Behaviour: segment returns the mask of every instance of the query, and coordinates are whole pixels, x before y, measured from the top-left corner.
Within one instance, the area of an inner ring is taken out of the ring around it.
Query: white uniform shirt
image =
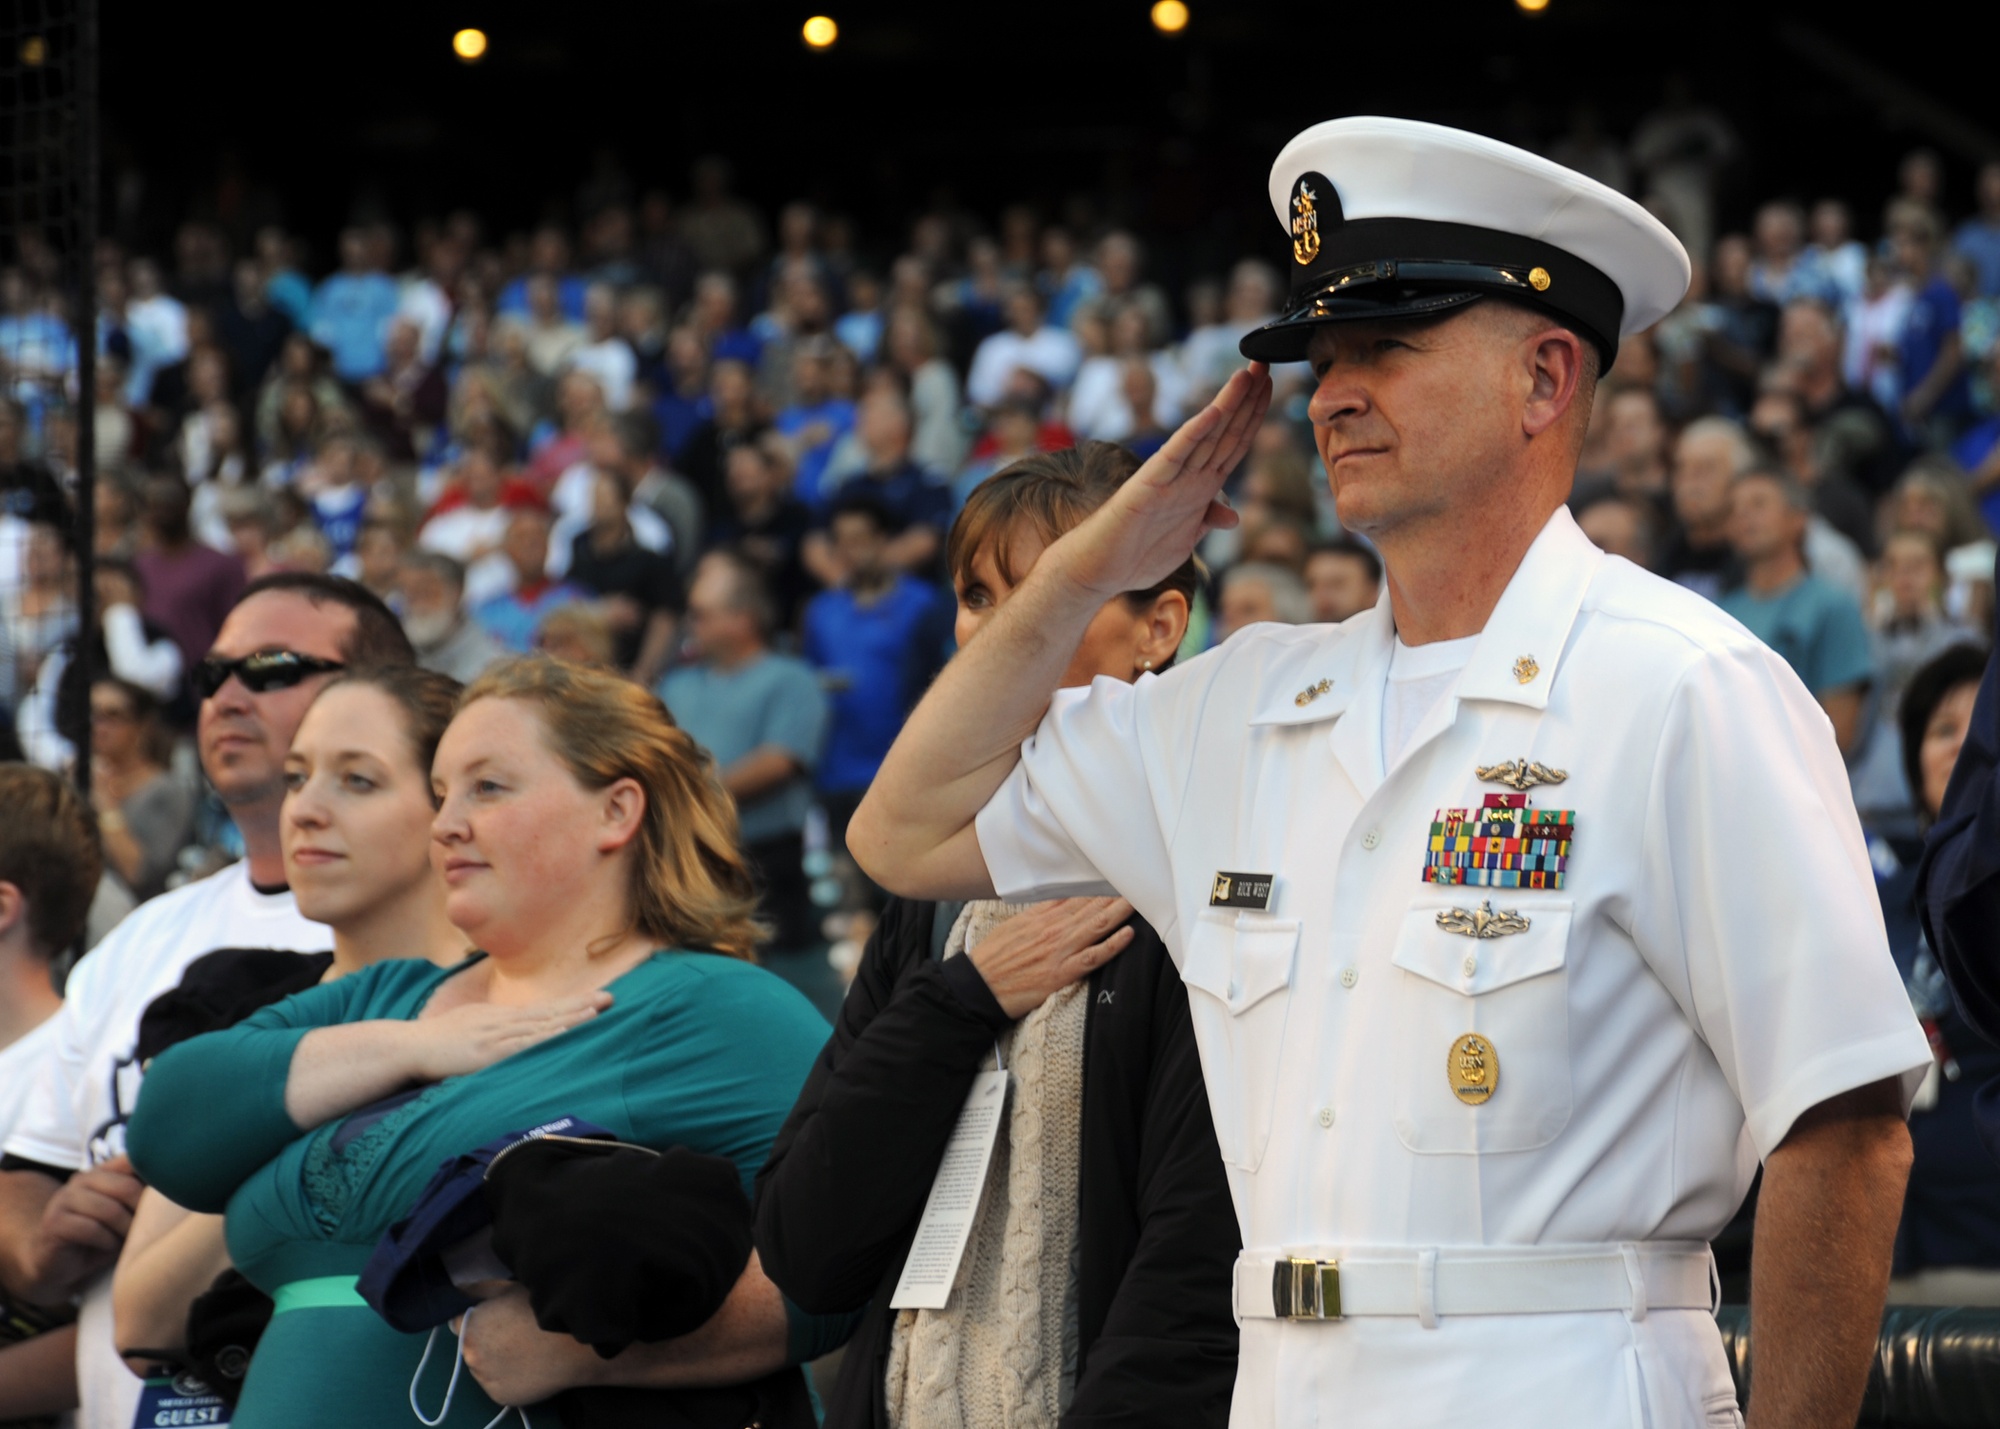
[[[332,946],[330,930],[301,916],[291,893],[262,894],[251,885],[246,864],[238,862],[208,878],[145,902],[78,963],[67,982],[64,1006],[47,1025],[52,1033],[30,1074],[23,1109],[5,1137],[4,1153],[66,1171],[88,1169],[125,1153],[124,1129],[138,1097],[142,1071],[135,1062],[139,1019],[153,998],[178,984],[189,962],[221,947],[242,947],[321,951]],[[141,1385],[117,1354],[111,1322],[111,1275],[106,1272],[88,1286],[81,1301],[77,1356],[81,1405],[77,1429],[131,1429]]]
[[[1867,857],[1827,718],[1782,660],[1701,598],[1597,551],[1559,509],[1513,576],[1451,694],[1432,709],[1392,771],[1383,770],[1382,699],[1395,634],[1387,601],[1339,627],[1254,627],[1169,675],[1059,693],[1016,770],[976,822],[994,888],[1008,900],[1120,891],[1155,926],[1182,971],[1246,1250],[1336,1258],[1360,1248],[1510,1247],[1708,1239],[1731,1218],[1757,1168],[1802,1112],[1840,1092],[1894,1076],[1912,1093],[1931,1059],[1891,961]],[[1736,1422],[1730,1380],[1714,1323],[1701,1310],[1459,1316],[1304,1322],[1244,1319],[1234,1425],[1701,1426]],[[1568,777],[1528,791],[1532,808],[1575,811],[1561,888],[1443,887],[1423,880],[1433,820],[1510,790],[1474,772],[1510,760],[1540,761]],[[1460,1103],[1446,1075],[1451,1045],[1477,1030],[1498,1055],[1498,1086],[1484,1106]],[[1437,913],[1487,901],[1530,918],[1527,932],[1476,941],[1438,928]],[[1273,876],[1267,911],[1210,907],[1220,872]]]

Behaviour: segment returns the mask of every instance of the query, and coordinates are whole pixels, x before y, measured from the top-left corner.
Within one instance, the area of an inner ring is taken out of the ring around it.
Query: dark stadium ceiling
[[[1956,202],[1969,197],[1971,164],[1992,120],[1976,45],[1950,43],[1946,6],[1910,6],[1894,28],[1843,7],[1768,6],[1749,0],[1553,0],[1532,16],[1508,0],[1308,5],[1192,0],[1187,30],[1166,38],[1149,23],[1150,0],[874,0],[513,3],[418,0],[293,7],[215,0],[197,7],[103,0],[108,177],[128,176],[127,215],[156,236],[172,214],[251,200],[320,239],[357,208],[408,218],[465,204],[510,227],[569,208],[594,174],[684,194],[689,161],[711,151],[735,160],[741,190],[764,204],[807,195],[852,214],[874,244],[893,242],[909,214],[940,197],[984,215],[1023,196],[1058,212],[1072,194],[1089,194],[1098,211],[1172,232],[1201,230],[1219,250],[1263,237],[1262,175],[1283,138],[1314,119],[1366,111],[1431,118],[1535,143],[1562,131],[1574,104],[1590,102],[1620,135],[1657,102],[1667,73],[1683,73],[1743,131],[1748,157],[1725,184],[1723,209],[1778,188],[1844,193],[1870,210],[1890,185],[1895,157],[1918,142],[1945,149]],[[839,42],[815,53],[800,39],[803,20],[822,11],[840,22]],[[466,25],[485,30],[491,46],[475,66],[454,57],[450,36]]]

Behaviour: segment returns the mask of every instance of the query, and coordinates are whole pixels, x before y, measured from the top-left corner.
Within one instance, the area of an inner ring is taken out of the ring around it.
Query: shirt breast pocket
[[[1202,1058],[1221,1155],[1226,1162],[1248,1172],[1259,1168],[1270,1134],[1299,936],[1300,922],[1261,913],[1203,909],[1189,931],[1181,975],[1190,990],[1190,1012]]]
[[[1521,899],[1497,910],[1499,915],[1518,914],[1527,926],[1495,937],[1468,936],[1439,925],[1440,913],[1461,912],[1456,924],[1480,926],[1474,911],[1484,899],[1422,899],[1408,910],[1391,959],[1400,972],[1396,993],[1395,1120],[1398,1136],[1411,1151],[1429,1154],[1469,1154],[1529,1151],[1549,1144],[1566,1127],[1573,1110],[1569,1024],[1567,955],[1573,903]]]

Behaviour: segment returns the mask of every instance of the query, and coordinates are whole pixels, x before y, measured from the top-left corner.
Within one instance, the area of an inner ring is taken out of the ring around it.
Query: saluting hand
[[[1121,897],[1067,898],[1036,905],[1001,923],[967,954],[1008,1017],[1018,1019],[1035,1009],[1056,992],[1085,977],[1123,951],[1135,937],[1128,923],[1135,909]]]
[[[514,1007],[478,1002],[408,1023],[412,1072],[416,1080],[428,1083],[473,1073],[579,1025],[612,1005],[612,995],[601,989],[532,1007]]]
[[[1265,364],[1254,363],[1231,377],[1208,407],[1188,420],[1090,518],[1058,540],[1043,558],[1056,557],[1072,581],[1105,600],[1124,592],[1150,588],[1179,568],[1208,530],[1234,527],[1238,517],[1218,496],[1224,482],[1246,455],[1271,401],[1272,385]]]

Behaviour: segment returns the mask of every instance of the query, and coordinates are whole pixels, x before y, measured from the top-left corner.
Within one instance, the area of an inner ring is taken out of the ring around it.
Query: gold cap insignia
[[[1308,183],[1302,179],[1298,183],[1292,202],[1294,213],[1291,225],[1295,261],[1301,265],[1310,264],[1318,255],[1321,245],[1318,210],[1316,206],[1318,197]]]
[[[1514,662],[1512,671],[1518,683],[1524,685],[1531,682],[1539,672],[1539,665],[1531,655],[1523,655]]]
[[[1545,268],[1538,266],[1532,268],[1528,276],[1529,283],[1538,292],[1546,291],[1551,285],[1551,276]]]
[[[1454,1095],[1463,1103],[1473,1106],[1483,1105],[1497,1091],[1498,1069],[1497,1054],[1489,1040],[1477,1034],[1466,1034],[1453,1043],[1448,1056],[1448,1081]]]

